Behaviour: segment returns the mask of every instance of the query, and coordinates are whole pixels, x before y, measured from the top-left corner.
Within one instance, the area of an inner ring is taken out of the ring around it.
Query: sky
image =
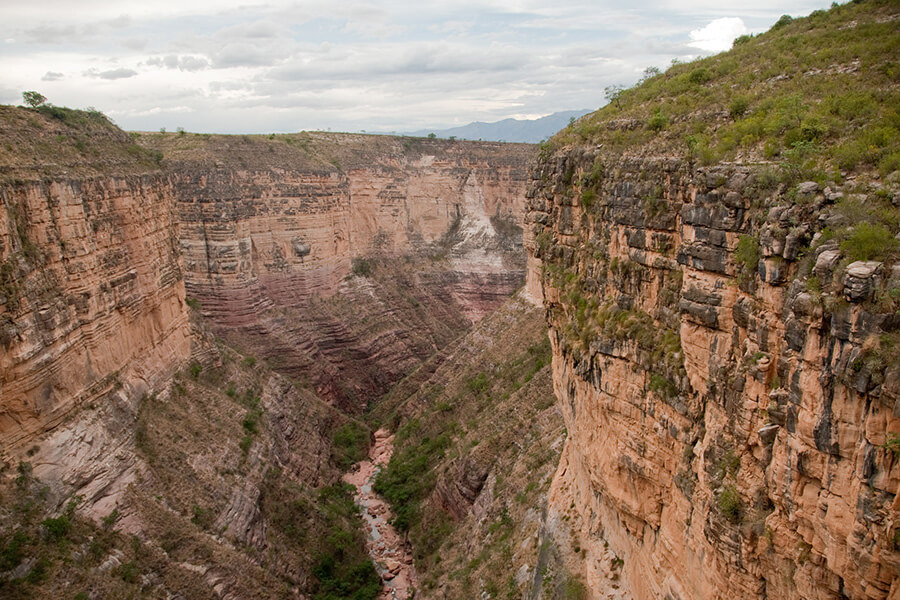
[[[766,31],[783,13],[797,17],[827,6],[822,0],[631,0],[454,0],[450,1],[200,0],[42,0],[34,4],[17,0],[0,0],[0,104],[21,104],[23,90],[38,90],[53,104],[78,108],[95,107],[126,130],[184,129],[195,132],[260,133],[317,130],[386,132],[451,127],[477,121],[540,117],[561,110],[596,108],[603,104],[606,85],[632,85],[650,65],[664,70],[675,60],[685,61],[729,48],[735,36]]]

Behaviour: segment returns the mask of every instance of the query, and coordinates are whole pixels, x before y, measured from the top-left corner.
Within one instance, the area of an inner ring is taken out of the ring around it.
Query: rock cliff
[[[90,404],[123,385],[132,397],[157,388],[190,357],[186,296],[199,304],[219,334],[274,364],[287,375],[312,379],[322,395],[355,411],[518,288],[525,275],[521,247],[525,168],[532,147],[335,134],[305,134],[278,137],[163,135],[127,136],[98,113],[51,107],[38,111],[2,108],[3,211],[0,215],[0,344],[0,440],[22,446],[31,438],[55,426],[76,407]]]
[[[86,115],[98,121],[69,125],[44,115],[3,107],[0,117],[7,153],[18,150],[19,156],[4,156],[4,178],[0,186],[3,208],[0,214],[0,401],[0,446],[17,445],[55,426],[76,409],[90,404],[124,385],[134,396],[161,385],[189,355],[189,333],[175,217],[175,197],[165,176],[152,172],[142,151],[129,145],[128,137],[99,115]],[[89,149],[116,148],[97,163],[83,157],[74,156],[72,165],[43,162],[39,149],[54,145],[62,147],[55,161],[64,160],[72,142]]]
[[[824,11],[736,46],[732,53],[671,69],[551,140],[533,172],[528,205],[530,274],[539,274],[553,347],[553,379],[569,435],[550,492],[547,531],[597,598],[758,598],[900,598],[900,446],[900,363],[897,359],[900,285],[897,245],[900,188],[895,163],[883,158],[846,164],[843,151],[865,133],[857,124],[824,135],[797,130],[818,119],[830,93],[855,85],[892,94],[890,80],[834,66],[826,86],[804,84],[825,71],[801,52],[809,43],[821,48],[851,27],[862,37],[888,23],[896,45],[896,5],[876,2]],[[738,51],[758,59],[746,69],[767,70],[767,47],[796,53],[797,71],[750,89],[742,108],[717,112],[718,93],[731,99]],[[734,132],[767,111],[770,118],[800,85],[805,85],[798,118],[732,144]],[[842,60],[877,71],[889,56],[869,47],[853,47]],[[879,125],[897,116],[889,110],[871,115]],[[896,153],[896,136],[882,152]],[[690,105],[703,97],[702,111]]]
[[[348,590],[380,589],[380,581],[365,551],[355,507],[339,476],[365,453],[370,431],[333,405],[353,413],[462,333],[519,287],[525,276],[521,226],[526,162],[533,147],[331,134],[302,134],[277,138],[124,134],[98,113],[47,106],[36,110],[0,107],[0,402],[0,595],[15,597],[71,596],[88,590],[108,596],[262,597],[340,596]]]
[[[524,259],[521,250],[526,165],[532,154],[531,146],[324,133],[305,133],[292,136],[214,136],[144,135],[138,142],[166,155],[176,197],[187,294],[198,301],[219,335],[261,358],[269,359],[288,375],[310,377],[321,394],[349,410],[358,410],[456,334],[507,298],[524,280]],[[343,308],[327,301],[339,291]],[[368,316],[381,323],[373,331]],[[345,281],[352,272],[358,281]]]

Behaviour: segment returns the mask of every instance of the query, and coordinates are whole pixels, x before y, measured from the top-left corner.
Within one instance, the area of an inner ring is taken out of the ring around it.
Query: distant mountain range
[[[433,133],[436,137],[445,138],[455,137],[460,139],[473,140],[537,143],[548,138],[569,124],[570,119],[580,117],[592,111],[588,109],[557,112],[541,118],[530,120],[522,120],[509,118],[494,123],[476,122],[461,126],[447,129],[425,129],[406,133],[406,135],[424,137]]]

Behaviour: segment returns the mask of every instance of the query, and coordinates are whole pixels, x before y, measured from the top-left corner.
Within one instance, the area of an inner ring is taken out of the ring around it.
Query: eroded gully
[[[367,536],[367,549],[383,581],[383,589],[377,600],[407,600],[413,597],[417,584],[417,579],[409,546],[389,522],[392,517],[388,504],[373,491],[375,477],[382,467],[386,466],[392,456],[394,436],[384,429],[379,429],[375,434],[375,442],[369,453],[369,459],[356,464],[351,470],[343,476],[343,480],[355,487],[354,500],[359,507],[365,523]]]

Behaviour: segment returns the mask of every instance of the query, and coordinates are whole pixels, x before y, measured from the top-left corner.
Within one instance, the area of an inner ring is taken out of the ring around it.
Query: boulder
[[[840,252],[837,250],[824,250],[818,256],[813,270],[815,275],[824,280],[828,279],[837,264],[840,257]]]
[[[857,261],[848,265],[844,280],[843,294],[845,299],[851,302],[858,303],[871,299],[877,284],[877,280],[882,270],[882,263],[875,261]]]

